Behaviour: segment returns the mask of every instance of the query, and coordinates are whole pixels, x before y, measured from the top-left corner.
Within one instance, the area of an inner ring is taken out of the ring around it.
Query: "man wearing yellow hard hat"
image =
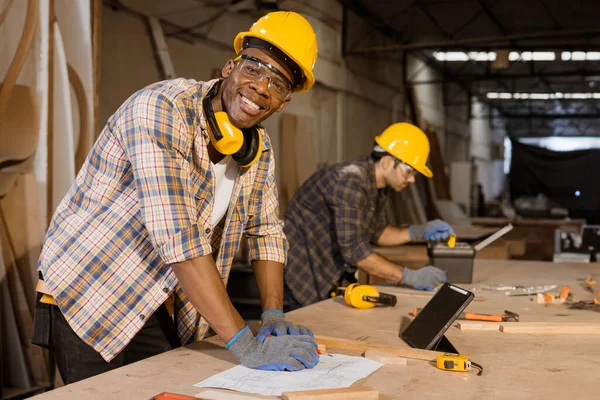
[[[400,245],[413,240],[444,240],[454,233],[450,225],[443,221],[436,220],[406,228],[395,227],[387,224],[384,209],[387,194],[390,190],[401,191],[415,181],[416,174],[420,173],[429,178],[434,175],[426,165],[430,149],[429,142],[424,132],[417,127],[407,123],[394,123],[375,138],[375,143],[370,157],[361,157],[350,162],[333,165],[320,170],[311,176],[294,195],[284,217],[285,225],[284,230],[289,242],[288,263],[285,270],[285,301],[292,310],[328,298],[334,286],[354,281],[356,267],[378,277],[417,289],[431,290],[446,279],[444,272],[432,266],[411,270],[391,262],[373,251],[371,244],[386,246]]]
[[[314,367],[319,361],[311,330],[286,321],[283,312],[283,267],[286,262],[287,243],[279,216],[273,152],[269,137],[260,123],[289,104],[291,93],[308,91],[314,83],[313,68],[318,54],[315,32],[306,18],[292,12],[273,12],[259,19],[248,31],[239,33],[233,42],[236,55],[223,66],[220,79],[203,82],[181,79],[158,82],[135,93],[109,119],[70,191],[56,210],[41,252],[34,343],[52,347],[63,381],[71,383],[200,339],[212,328],[244,366],[267,370],[297,370]],[[225,288],[233,260],[245,232],[263,305],[262,326],[256,338],[231,303]],[[173,297],[174,317],[164,302]]]

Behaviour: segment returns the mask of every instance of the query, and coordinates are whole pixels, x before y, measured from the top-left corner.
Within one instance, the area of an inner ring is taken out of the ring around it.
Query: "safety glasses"
[[[234,59],[237,64],[242,75],[252,81],[259,82],[266,78],[268,81],[268,89],[271,94],[280,100],[283,101],[291,94],[293,85],[290,81],[279,69],[255,57],[248,55],[241,55]]]
[[[399,166],[403,175],[405,179],[409,179],[411,177],[416,177],[416,175],[417,171],[413,168],[407,164],[406,164],[400,161]]]

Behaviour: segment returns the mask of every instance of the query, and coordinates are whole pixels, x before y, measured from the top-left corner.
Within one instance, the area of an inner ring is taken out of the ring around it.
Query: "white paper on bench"
[[[221,388],[256,394],[279,396],[284,392],[291,391],[342,388],[348,387],[358,380],[364,378],[380,368],[382,364],[360,357],[333,354],[330,356],[321,354],[319,363],[315,368],[292,372],[282,371],[264,371],[237,366],[209,378],[193,386],[197,387]]]

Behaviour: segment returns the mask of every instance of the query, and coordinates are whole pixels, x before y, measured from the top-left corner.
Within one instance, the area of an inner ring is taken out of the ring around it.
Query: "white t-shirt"
[[[239,168],[238,164],[230,156],[226,156],[216,164],[213,164],[215,192],[212,219],[212,225],[216,226],[226,213],[228,208],[232,193],[235,180],[238,174]]]

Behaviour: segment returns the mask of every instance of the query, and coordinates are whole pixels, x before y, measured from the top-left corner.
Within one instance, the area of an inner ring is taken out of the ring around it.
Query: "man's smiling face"
[[[239,61],[235,63],[231,60],[223,67],[222,74],[225,79],[221,87],[222,94],[221,98],[223,111],[226,111],[231,122],[239,128],[244,129],[250,128],[260,123],[277,111],[281,111],[289,101],[289,96],[282,101],[269,90],[269,79],[255,80],[249,79],[240,72]],[[286,66],[270,56],[268,52],[254,48],[246,48],[241,51],[239,55],[246,55],[254,57],[273,66],[283,73],[288,80],[292,82],[292,76]]]

